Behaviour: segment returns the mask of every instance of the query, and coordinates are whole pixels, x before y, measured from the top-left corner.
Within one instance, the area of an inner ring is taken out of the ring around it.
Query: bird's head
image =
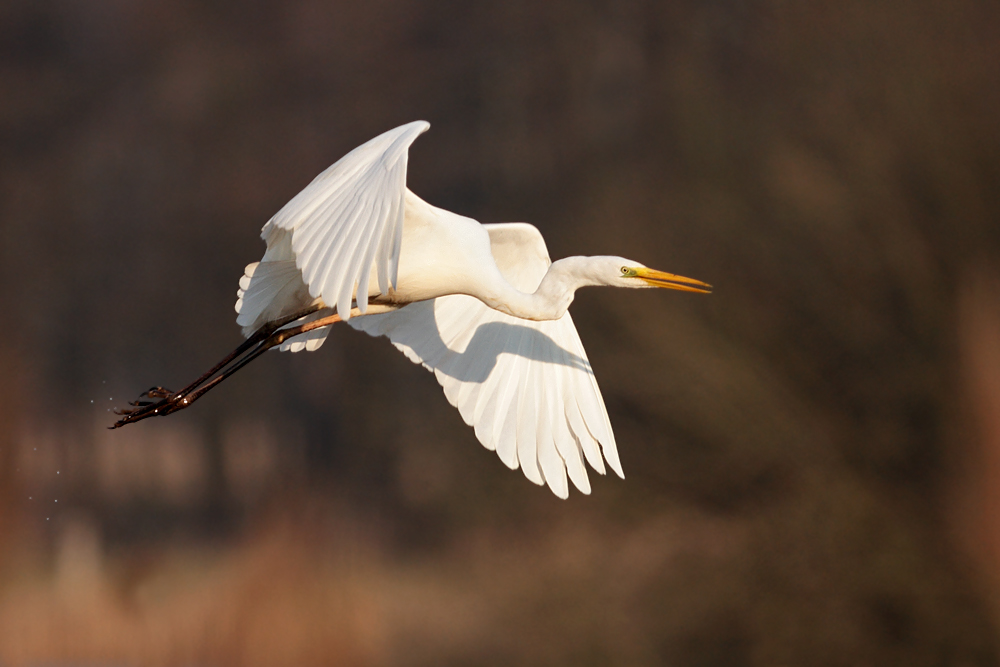
[[[515,312],[503,303],[491,306],[518,317],[540,320],[557,319],[563,315],[573,300],[577,289],[589,286],[606,286],[628,288],[645,288],[658,287],[700,293],[711,293],[713,286],[698,280],[651,269],[635,261],[613,256],[575,256],[558,260],[551,265],[533,296],[541,298],[536,308],[525,306]]]
[[[603,284],[611,286],[629,288],[650,288],[654,287],[701,293],[712,293],[712,286],[702,281],[649,268],[640,263],[621,257],[600,257],[592,268],[596,269]]]

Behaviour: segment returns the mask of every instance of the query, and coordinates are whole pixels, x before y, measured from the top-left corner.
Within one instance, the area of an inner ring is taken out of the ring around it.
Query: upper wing
[[[539,322],[519,319],[494,310],[471,296],[451,295],[408,305],[396,312],[355,318],[349,324],[372,335],[386,335],[410,360],[433,371],[450,403],[458,408],[465,422],[474,427],[477,437],[486,448],[496,451],[504,463],[513,469],[520,466],[527,478],[538,484],[547,483],[555,494],[564,499],[568,494],[567,476],[582,493],[591,492],[583,459],[602,475],[605,471],[601,450],[614,472],[623,476],[606,408],[578,334],[568,313],[558,320]],[[518,289],[533,293],[550,263],[544,242],[536,227],[521,223],[485,225],[490,234],[492,252],[504,277]]]
[[[388,131],[353,150],[318,176],[269,220],[262,230],[262,237],[270,245],[272,235],[285,231],[291,232],[295,262],[312,297],[319,297],[329,306],[335,305],[343,320],[349,319],[355,288],[358,308],[364,313],[367,307],[369,275],[375,264],[379,289],[384,295],[396,282],[404,213],[404,199],[408,148],[418,136],[430,127],[426,121],[416,121]]]

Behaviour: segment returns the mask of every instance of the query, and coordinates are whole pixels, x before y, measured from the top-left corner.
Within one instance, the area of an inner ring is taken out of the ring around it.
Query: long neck
[[[504,281],[499,293],[483,299],[486,304],[495,309],[519,318],[538,321],[559,319],[565,313],[575,296],[575,291],[581,287],[603,284],[592,275],[587,257],[578,256],[559,260],[550,265],[535,292],[530,294],[519,291]]]

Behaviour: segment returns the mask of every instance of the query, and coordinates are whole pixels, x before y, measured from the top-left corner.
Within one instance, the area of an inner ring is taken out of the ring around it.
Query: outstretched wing
[[[349,324],[372,335],[384,335],[413,362],[422,364],[434,373],[450,403],[458,408],[465,422],[474,427],[478,439],[512,469],[520,467],[528,479],[538,484],[547,483],[557,497],[568,497],[567,476],[582,493],[591,492],[584,459],[601,474],[606,473],[602,456],[619,476],[623,476],[608,415],[592,369],[569,313],[558,320],[539,322],[519,319],[492,309],[471,296],[451,295],[408,305],[395,312],[355,318]],[[485,226],[490,234],[492,254],[505,278],[520,291],[534,292],[550,264],[544,241],[536,228],[523,222]]]
[[[430,127],[426,121],[416,121],[388,131],[353,150],[318,176],[269,220],[262,230],[262,236],[269,245],[284,232],[291,232],[291,246],[295,261],[310,296],[336,308],[344,321],[350,318],[352,302],[356,291],[358,308],[365,313],[368,301],[369,278],[373,264],[376,268],[379,289],[384,295],[396,282],[404,213],[404,199],[408,150],[415,139]]]

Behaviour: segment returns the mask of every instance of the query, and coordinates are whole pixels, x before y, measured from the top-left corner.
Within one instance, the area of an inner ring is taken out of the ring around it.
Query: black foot
[[[188,406],[190,402],[186,395],[172,392],[162,387],[154,387],[142,393],[136,401],[130,401],[129,405],[133,408],[115,409],[115,413],[122,416],[110,429],[119,428],[131,423],[155,416],[165,416]],[[143,398],[161,399],[157,401],[143,400]]]

